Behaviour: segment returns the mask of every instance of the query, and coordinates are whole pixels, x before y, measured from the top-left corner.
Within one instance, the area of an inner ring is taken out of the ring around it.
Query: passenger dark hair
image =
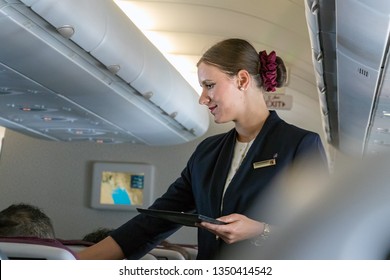
[[[42,210],[35,206],[27,204],[21,203],[19,204],[13,204],[8,207],[0,212],[0,236],[15,237],[17,236],[22,237],[32,237],[47,238],[54,239],[55,237],[54,229],[51,220]]]
[[[100,228],[99,228],[92,232],[85,235],[82,239],[84,241],[92,242],[93,243],[97,243],[102,240],[108,236],[109,236],[113,229],[107,228],[102,228],[104,227]]]
[[[242,39],[235,38],[224,40],[216,44],[206,51],[198,62],[197,67],[201,62],[215,66],[225,73],[231,76],[236,75],[239,71],[244,69],[250,73],[258,83],[258,87],[263,88],[263,83],[260,73],[261,69],[262,69],[260,61],[260,53],[247,41]],[[283,61],[280,57],[276,56],[276,87],[280,87],[284,86],[287,80],[287,74],[285,65]]]

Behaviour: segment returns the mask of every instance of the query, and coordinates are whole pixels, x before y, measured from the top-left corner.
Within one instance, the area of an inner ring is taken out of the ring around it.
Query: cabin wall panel
[[[7,129],[5,134],[0,161],[0,208],[3,209],[13,203],[24,202],[33,204],[43,209],[53,220],[57,237],[67,239],[77,239],[99,227],[118,227],[136,214],[135,212],[101,210],[90,208],[90,201],[92,178],[92,162],[126,162],[149,163],[155,165],[155,187],[153,195],[154,199],[161,195],[180,173],[190,155],[199,141],[179,145],[163,147],[151,147],[143,145],[123,144],[66,143],[42,140],[27,136]],[[192,228],[183,228],[168,239],[172,242],[196,244],[196,230]]]

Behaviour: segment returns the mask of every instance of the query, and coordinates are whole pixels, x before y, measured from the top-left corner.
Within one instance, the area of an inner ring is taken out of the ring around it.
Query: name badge
[[[253,163],[253,168],[255,169],[271,166],[276,165],[276,159],[274,158],[272,159],[266,160],[258,162]]]

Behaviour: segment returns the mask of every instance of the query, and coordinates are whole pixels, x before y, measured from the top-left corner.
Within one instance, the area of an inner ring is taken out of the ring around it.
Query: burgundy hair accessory
[[[262,51],[259,53],[260,61],[260,74],[263,82],[263,86],[267,92],[271,92],[270,91],[274,92],[277,85],[276,76],[277,78],[277,70],[276,55],[275,51],[271,51],[269,55],[267,55],[266,51]]]

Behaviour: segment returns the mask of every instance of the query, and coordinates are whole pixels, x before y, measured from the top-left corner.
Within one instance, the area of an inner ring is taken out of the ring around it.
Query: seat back
[[[77,256],[68,248],[56,239],[45,239],[33,237],[0,237],[0,249],[7,258],[11,260],[14,259],[22,259],[27,260],[31,259],[44,260],[76,260]]]
[[[77,254],[78,253],[83,250],[91,246],[96,243],[81,240],[73,239],[56,239],[59,241],[65,246],[73,252]]]
[[[0,260],[8,260],[8,258],[0,249]]]
[[[153,255],[150,253],[145,254],[142,258],[139,259],[142,260],[157,260],[157,258]]]
[[[189,260],[193,260],[197,258],[197,254],[198,252],[197,247],[196,245],[184,244],[171,243],[171,242],[167,240],[163,240],[156,248],[163,249],[167,249],[171,250],[176,251],[184,257],[184,259]]]
[[[181,247],[182,248],[187,252],[187,256],[189,257],[185,258],[191,260],[196,260],[197,258],[198,251],[198,247],[196,245],[186,244],[176,244],[176,245]]]
[[[179,252],[175,250],[165,248],[161,248],[157,247],[153,249],[152,249],[149,253],[159,260],[185,260],[186,258]]]

